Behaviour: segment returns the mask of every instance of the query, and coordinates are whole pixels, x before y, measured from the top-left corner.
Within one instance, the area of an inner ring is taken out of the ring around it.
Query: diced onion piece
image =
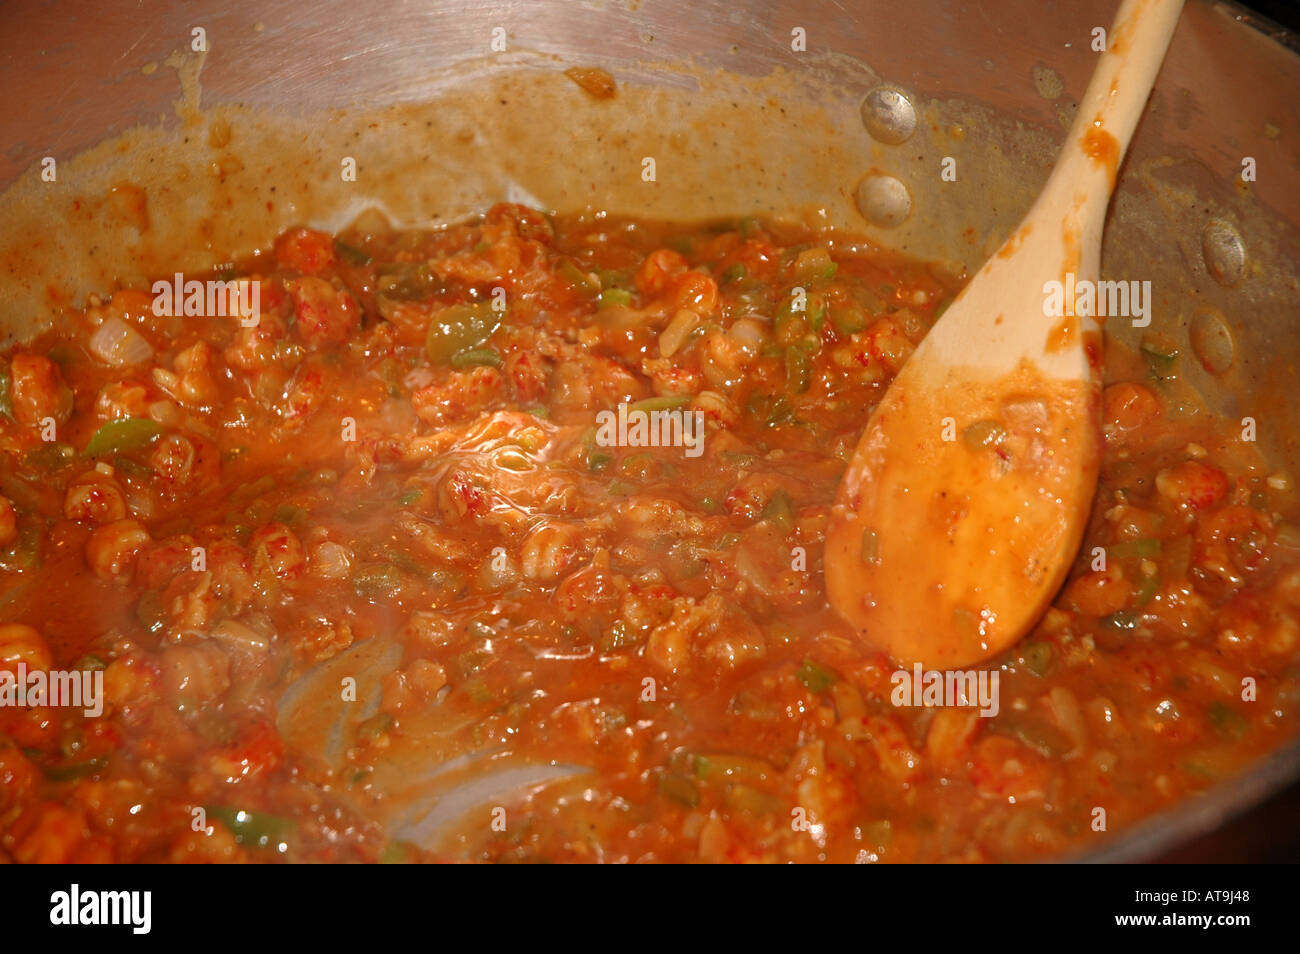
[[[1069,739],[1073,747],[1070,754],[1078,754],[1088,742],[1088,734],[1082,711],[1074,694],[1067,688],[1057,686],[1050,690],[1047,696],[1047,705],[1056,724]]]
[[[151,359],[153,350],[147,340],[134,328],[120,318],[113,316],[103,321],[90,337],[88,347],[91,353],[99,360],[113,367],[124,367],[141,363]]]
[[[353,553],[346,547],[333,541],[326,541],[317,545],[311,552],[311,566],[314,573],[327,579],[341,579],[348,577],[353,561]]]
[[[244,651],[259,652],[266,652],[269,648],[269,641],[267,637],[248,626],[233,619],[227,619],[216,624],[211,631],[211,637],[231,648]]]
[[[680,309],[674,316],[659,338],[659,348],[661,356],[666,358],[671,357],[680,349],[690,335],[701,322],[701,318],[699,314],[689,309]]]
[[[751,357],[759,353],[766,342],[767,335],[763,326],[755,320],[745,318],[737,321],[732,325],[728,332],[730,336],[745,354]]]

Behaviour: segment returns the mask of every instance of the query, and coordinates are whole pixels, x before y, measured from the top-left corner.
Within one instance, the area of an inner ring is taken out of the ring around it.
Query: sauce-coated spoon
[[[1077,291],[1098,279],[1102,226],[1117,172],[1181,12],[1182,0],[1124,0],[1052,174],[1028,215],[934,325],[875,409],[842,481],[827,531],[825,569],[830,602],[867,643],[885,649],[900,663],[943,669],[965,666],[995,655],[1018,641],[1039,618],[1062,583],[1081,538],[1095,488],[1099,461],[1100,325],[1092,315],[1073,314]],[[1063,315],[1055,315],[1049,282],[1060,282]]]

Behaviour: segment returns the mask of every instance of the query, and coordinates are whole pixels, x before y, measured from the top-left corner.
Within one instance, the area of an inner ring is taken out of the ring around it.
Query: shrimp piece
[[[452,522],[471,516],[477,517],[487,513],[492,507],[493,495],[479,475],[463,470],[453,470],[440,483],[438,489],[439,508],[445,517]]]
[[[157,701],[157,677],[155,667],[138,656],[130,655],[113,660],[104,671],[104,697],[106,706],[116,709],[134,705],[147,706]]]
[[[747,369],[754,359],[756,353],[744,339],[730,333],[715,332],[704,337],[701,348],[701,369],[706,380],[716,388],[732,388],[742,380]]]
[[[283,756],[283,744],[273,725],[269,723],[258,723],[233,745],[214,751],[210,758],[210,769],[219,777],[231,784],[245,778],[253,778],[270,773],[278,766]]]
[[[283,337],[283,328],[273,329],[264,316],[256,327],[241,327],[236,331],[234,343],[223,350],[222,355],[225,362],[231,367],[250,373],[257,372],[273,366],[275,359],[275,343]]]
[[[307,275],[314,275],[334,264],[335,260],[333,239],[329,234],[306,228],[299,228],[285,233],[276,240],[274,248],[275,261],[280,267]]]
[[[807,832],[819,847],[825,847],[829,825],[846,823],[852,817],[857,805],[856,789],[844,772],[833,767],[827,759],[825,743],[820,739],[802,746],[795,754],[786,772],[786,777],[795,782],[797,806],[806,812]]]
[[[1154,511],[1142,509],[1127,503],[1119,503],[1105,511],[1105,519],[1114,525],[1115,534],[1119,540],[1134,540],[1155,537],[1160,531],[1161,515]]]
[[[733,404],[727,398],[715,391],[706,390],[699,393],[691,405],[692,411],[698,411],[703,414],[705,420],[719,427],[731,427],[738,423],[740,418],[739,412]]]
[[[311,367],[304,366],[299,368],[292,383],[287,391],[283,406],[283,414],[286,419],[293,421],[306,417],[320,404],[325,392],[325,384],[324,377],[320,371]]]
[[[559,616],[568,623],[591,619],[606,619],[615,612],[619,598],[617,580],[609,571],[608,551],[601,550],[597,552],[592,562],[568,575],[557,587],[554,597]]]
[[[170,538],[143,550],[137,559],[135,581],[145,589],[162,589],[179,573],[186,569],[190,568],[192,539],[186,536]]]
[[[1117,563],[1110,563],[1106,570],[1089,572],[1074,579],[1065,589],[1064,599],[1082,614],[1100,618],[1119,612],[1127,606],[1132,595],[1132,587],[1124,577],[1122,567]]]
[[[969,756],[971,743],[978,727],[979,715],[976,710],[951,707],[937,710],[927,732],[924,750],[927,760],[942,771],[950,771],[962,765]]]
[[[885,716],[869,716],[864,721],[864,728],[882,770],[889,778],[904,785],[912,783],[920,776],[922,769],[921,759],[902,730],[892,718]]]
[[[649,377],[655,394],[662,396],[689,397],[698,393],[703,383],[703,374],[694,368],[676,364],[669,358],[644,358],[641,367],[642,373]]]
[[[582,548],[582,535],[572,524],[543,522],[531,530],[523,542],[520,557],[523,574],[529,579],[545,582],[555,582],[578,556]]]
[[[697,846],[699,859],[706,864],[739,863],[758,861],[762,859],[762,855],[756,851],[742,838],[732,833],[724,821],[716,815],[711,815],[700,830]]]
[[[67,519],[101,525],[124,519],[127,515],[127,507],[122,490],[114,476],[114,470],[110,465],[102,463],[80,476],[69,486],[64,503],[64,514]]]
[[[1229,485],[1228,476],[1215,468],[1190,460],[1158,472],[1155,479],[1157,491],[1163,496],[1179,506],[1197,510],[1204,510],[1217,504],[1227,496]]]
[[[184,490],[195,494],[215,487],[220,482],[220,456],[217,448],[210,442],[197,436],[170,434],[157,441],[152,450],[149,459],[158,479],[168,491],[174,494]]]
[[[134,417],[148,417],[151,400],[149,390],[145,384],[133,381],[117,381],[105,385],[98,393],[95,403],[95,412],[98,417],[109,420]]]
[[[350,625],[345,622],[336,623],[323,619],[309,620],[289,633],[289,641],[295,656],[305,665],[310,666],[330,658],[342,652],[354,643],[355,636]]]
[[[301,575],[306,559],[301,541],[284,523],[272,522],[258,529],[249,540],[249,548],[252,555],[252,565],[255,572],[268,568],[278,579],[290,579]]]
[[[381,686],[381,711],[395,715],[433,699],[448,681],[444,667],[428,659],[417,659],[403,669],[389,673],[383,678]]]
[[[512,394],[516,401],[526,405],[540,404],[546,394],[551,367],[550,361],[539,354],[529,351],[516,351],[507,356],[504,363],[504,373]]]
[[[667,534],[679,536],[700,536],[706,528],[705,520],[685,510],[681,505],[669,499],[638,495],[630,498],[617,511],[629,529],[646,538]]]
[[[49,646],[40,631],[31,626],[17,623],[0,624],[0,671],[16,672],[18,664],[24,664],[29,671],[41,670],[45,671],[50,669],[53,664],[53,655]]]
[[[176,355],[171,371],[161,368],[154,368],[153,375],[155,383],[178,402],[186,406],[201,407],[212,404],[218,396],[218,389],[212,373],[213,350],[206,342],[200,341]]]
[[[57,365],[44,356],[17,353],[13,356],[10,367],[11,381],[11,404],[14,418],[21,425],[39,427],[46,418],[51,418],[60,425],[71,417],[74,405],[74,394],[64,381]]]
[[[701,272],[688,271],[676,277],[672,283],[674,302],[677,308],[693,311],[700,315],[710,315],[716,312],[719,302],[719,289],[713,278]]]
[[[893,375],[898,373],[915,347],[894,321],[887,318],[880,318],[864,331],[869,352]]]
[[[777,491],[784,489],[782,479],[774,474],[753,473],[743,476],[736,486],[732,488],[724,499],[723,508],[727,513],[753,520],[758,518]]]
[[[1144,385],[1132,382],[1120,382],[1107,387],[1103,394],[1103,432],[1107,445],[1115,445],[1127,442],[1132,434],[1141,432],[1161,416],[1162,412],[1160,401],[1154,393]]]
[[[345,290],[338,289],[322,278],[308,276],[284,281],[284,286],[294,304],[297,332],[309,348],[318,349],[343,344],[360,322],[360,309],[352,295]]]
[[[126,584],[130,581],[136,558],[141,549],[150,542],[150,535],[141,523],[133,519],[121,519],[97,528],[86,543],[85,552],[88,565],[100,579]]]
[[[686,259],[679,253],[668,249],[659,249],[649,254],[637,271],[634,280],[638,291],[644,296],[653,296],[661,294],[671,286],[675,277],[685,271],[687,267]]]
[[[441,425],[482,411],[502,393],[504,381],[499,371],[491,366],[480,366],[467,371],[451,373],[444,384],[433,384],[415,391],[411,397],[412,405],[418,417],[427,423]]]
[[[1274,537],[1274,526],[1269,516],[1251,507],[1240,505],[1225,506],[1208,517],[1198,526],[1195,537],[1198,551],[1197,563],[1232,585],[1241,585],[1244,577],[1260,570],[1266,565],[1270,546]]]
[[[724,602],[720,594],[712,593],[700,603],[689,597],[683,596],[674,600],[672,614],[668,621],[654,628],[651,632],[645,647],[646,656],[662,668],[671,671],[677,671],[687,663],[693,638],[706,626],[721,619]]]
[[[233,541],[219,540],[208,548],[207,563],[212,580],[214,595],[223,601],[235,612],[253,596],[253,579],[248,567],[249,561],[246,551]]]

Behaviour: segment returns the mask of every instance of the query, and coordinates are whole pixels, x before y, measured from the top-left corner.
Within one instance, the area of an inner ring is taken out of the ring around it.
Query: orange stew
[[[1300,692],[1300,544],[1290,475],[1269,470],[1237,423],[1215,420],[1182,389],[1175,348],[1109,355],[1103,472],[1089,531],[1070,581],[1030,637],[985,668],[1000,675],[999,710],[893,704],[895,664],[858,641],[827,607],[820,563],[829,504],[871,408],[954,292],[951,280],[844,238],[752,222],[686,228],[592,216],[554,220],[522,206],[496,205],[479,221],[436,231],[396,231],[360,223],[337,238],[304,228],[285,233],[271,251],[206,279],[257,281],[261,304],[255,326],[206,303],[197,315],[157,315],[155,289],[121,289],[0,360],[0,664],[5,670],[102,672],[102,713],[64,705],[0,704],[0,854],[16,861],[601,860],[1011,860],[1097,847],[1096,807],[1111,833],[1224,778],[1295,734]],[[409,844],[379,822],[384,796],[372,783],[387,754],[419,739],[436,712],[443,755],[486,750],[587,771],[499,797],[434,843]],[[305,672],[370,639],[401,647],[341,765],[289,743],[276,716],[282,692]],[[634,434],[636,417],[675,422],[658,447]]]

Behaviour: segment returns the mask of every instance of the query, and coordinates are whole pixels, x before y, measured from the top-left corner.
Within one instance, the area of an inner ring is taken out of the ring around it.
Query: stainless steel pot
[[[1001,241],[1042,181],[1091,70],[1093,29],[1110,25],[1117,3],[1022,0],[854,0],[524,2],[320,0],[312,4],[76,0],[9,5],[0,46],[0,85],[5,91],[0,209],[0,345],[56,321],[62,304],[48,289],[67,286],[76,297],[173,259],[185,246],[192,268],[262,246],[275,231],[303,218],[329,226],[376,200],[395,218],[412,222],[454,218],[508,191],[562,209],[585,205],[683,218],[765,211],[791,212],[872,236],[887,245],[970,269]],[[1190,0],[1122,174],[1106,235],[1103,276],[1152,280],[1158,330],[1203,357],[1192,381],[1224,414],[1256,416],[1268,452],[1295,471],[1298,400],[1288,388],[1299,352],[1300,61],[1283,34],[1227,3]],[[1113,841],[1095,860],[1141,859],[1215,826],[1300,775],[1300,743],[1294,743],[1249,772]],[[615,102],[593,104],[557,74],[570,65],[605,65],[621,82]],[[864,217],[857,196],[862,181],[874,175],[903,190]],[[863,97],[884,82],[898,91],[878,101],[877,120],[863,124]],[[336,170],[350,149],[360,161],[360,181],[346,184]],[[645,155],[658,156],[659,177],[650,189],[636,174]],[[266,209],[253,227],[223,209]],[[133,213],[133,188],[148,195],[148,221]],[[943,158],[956,159],[957,183],[937,175]],[[1112,326],[1107,333],[1134,342],[1139,330]],[[103,139],[126,133],[117,143],[75,159]],[[42,180],[45,158],[54,159],[55,181]],[[441,97],[436,111],[404,106]],[[215,120],[214,107],[247,106]]]

